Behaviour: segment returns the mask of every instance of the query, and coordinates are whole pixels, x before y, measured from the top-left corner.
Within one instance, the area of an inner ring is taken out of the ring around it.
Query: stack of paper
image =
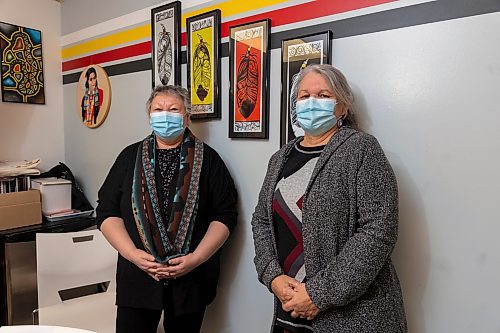
[[[41,161],[40,159],[37,159],[29,161],[0,161],[0,177],[9,177],[21,175],[39,175],[41,171],[37,169],[37,167]]]

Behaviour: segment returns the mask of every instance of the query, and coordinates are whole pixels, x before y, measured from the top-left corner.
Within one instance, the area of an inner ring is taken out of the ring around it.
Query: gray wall
[[[64,0],[62,8],[62,35],[68,34],[98,23],[104,22],[129,13],[146,8],[173,2],[174,1],[150,0],[103,0]],[[214,0],[210,1],[204,0],[182,0],[183,9],[188,6],[192,9],[198,7],[205,6],[204,3],[215,4],[223,0]],[[89,12],[89,8],[98,8],[88,14],[81,14]]]
[[[64,160],[63,100],[63,94],[60,49],[61,23],[60,4],[52,0],[22,0],[23,10],[20,11],[20,0],[0,0],[0,21],[40,30],[42,34],[42,45],[46,104],[42,105],[2,102],[0,97],[0,160],[29,160],[41,158],[40,169],[45,170]]]
[[[499,305],[500,257],[497,236],[500,232],[500,214],[496,207],[500,182],[497,172],[500,168],[498,124],[500,120],[497,98],[500,81],[500,47],[496,32],[500,30],[500,13],[496,13],[456,19],[337,39],[333,40],[333,63],[344,71],[355,91],[359,119],[364,129],[378,138],[396,172],[400,190],[400,237],[394,256],[403,287],[411,332],[500,332]],[[228,80],[222,79],[223,116],[221,120],[192,124],[193,131],[220,152],[235,179],[240,195],[240,215],[239,224],[226,249],[219,294],[206,316],[203,332],[267,332],[272,314],[272,296],[257,282],[252,262],[253,253],[250,221],[269,156],[279,148],[280,49],[271,52],[271,111],[269,140],[232,140],[227,138]],[[113,93],[112,107],[104,125],[94,131],[84,128],[79,122],[74,105],[76,84],[64,85],[66,160],[84,185],[88,197],[94,201],[98,189],[116,156],[123,147],[147,135],[149,131],[143,105],[149,90],[151,79],[150,71],[111,77]],[[222,77],[228,78],[228,58],[222,60]]]
[[[62,6],[62,36],[79,30],[95,24],[99,23],[151,6],[157,5],[162,3],[165,1],[157,0],[123,1],[117,0],[108,0],[104,1],[100,0],[87,0],[83,1],[79,0],[65,0]],[[94,10],[88,11],[93,8]]]

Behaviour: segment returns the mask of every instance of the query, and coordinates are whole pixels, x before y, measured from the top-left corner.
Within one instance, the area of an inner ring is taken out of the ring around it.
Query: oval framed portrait
[[[79,79],[77,86],[76,100],[77,108],[77,115],[84,126],[91,128],[98,128],[105,120],[109,110],[111,102],[111,90],[109,78],[105,70],[98,65],[90,65],[84,69]]]

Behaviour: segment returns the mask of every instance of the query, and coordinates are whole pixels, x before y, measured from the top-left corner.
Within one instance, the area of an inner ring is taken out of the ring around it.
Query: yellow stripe
[[[96,38],[79,44],[62,48],[62,60],[82,55],[117,46],[121,44],[128,43],[141,39],[150,38],[151,34],[151,27],[150,22],[146,24],[101,37]],[[230,17],[242,13],[262,9],[266,7],[290,1],[288,0],[227,0],[216,5],[210,6],[183,14],[181,20],[183,29],[185,26],[185,18],[194,16],[216,9],[220,9],[223,17]]]
[[[282,3],[289,2],[289,0],[228,0],[212,6],[205,7],[201,9],[187,13],[182,16],[182,27],[185,28],[186,23],[185,19],[189,17],[195,16],[216,9],[220,9],[222,17],[228,17],[236,15],[242,13],[256,10]]]
[[[119,32],[90,40],[76,45],[65,48],[62,51],[62,58],[65,59],[87,53],[111,47],[136,40],[147,38],[150,38],[151,32],[150,24],[145,24],[131,29],[119,31]]]

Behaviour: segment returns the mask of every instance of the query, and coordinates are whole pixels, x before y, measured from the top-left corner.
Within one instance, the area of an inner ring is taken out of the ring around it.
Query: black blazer
[[[191,253],[195,249],[202,239],[212,221],[218,221],[223,223],[232,231],[237,223],[237,212],[236,208],[237,194],[233,181],[224,163],[215,150],[204,143],[203,165],[200,177],[198,210],[194,227],[190,248]],[[137,248],[144,249],[137,230],[131,206],[131,195],[133,175],[136,156],[140,141],[127,147],[120,153],[98,193],[98,205],[96,209],[97,224],[99,228],[105,219],[109,217],[119,217],[123,219],[127,231]],[[211,257],[211,258],[188,274],[175,280],[168,280],[172,290],[176,315],[198,311],[213,301],[215,297],[220,265],[220,250]],[[117,283],[117,293],[116,304],[120,306],[160,310],[163,309],[163,282],[157,282],[147,274],[132,263],[119,255],[116,279]]]

